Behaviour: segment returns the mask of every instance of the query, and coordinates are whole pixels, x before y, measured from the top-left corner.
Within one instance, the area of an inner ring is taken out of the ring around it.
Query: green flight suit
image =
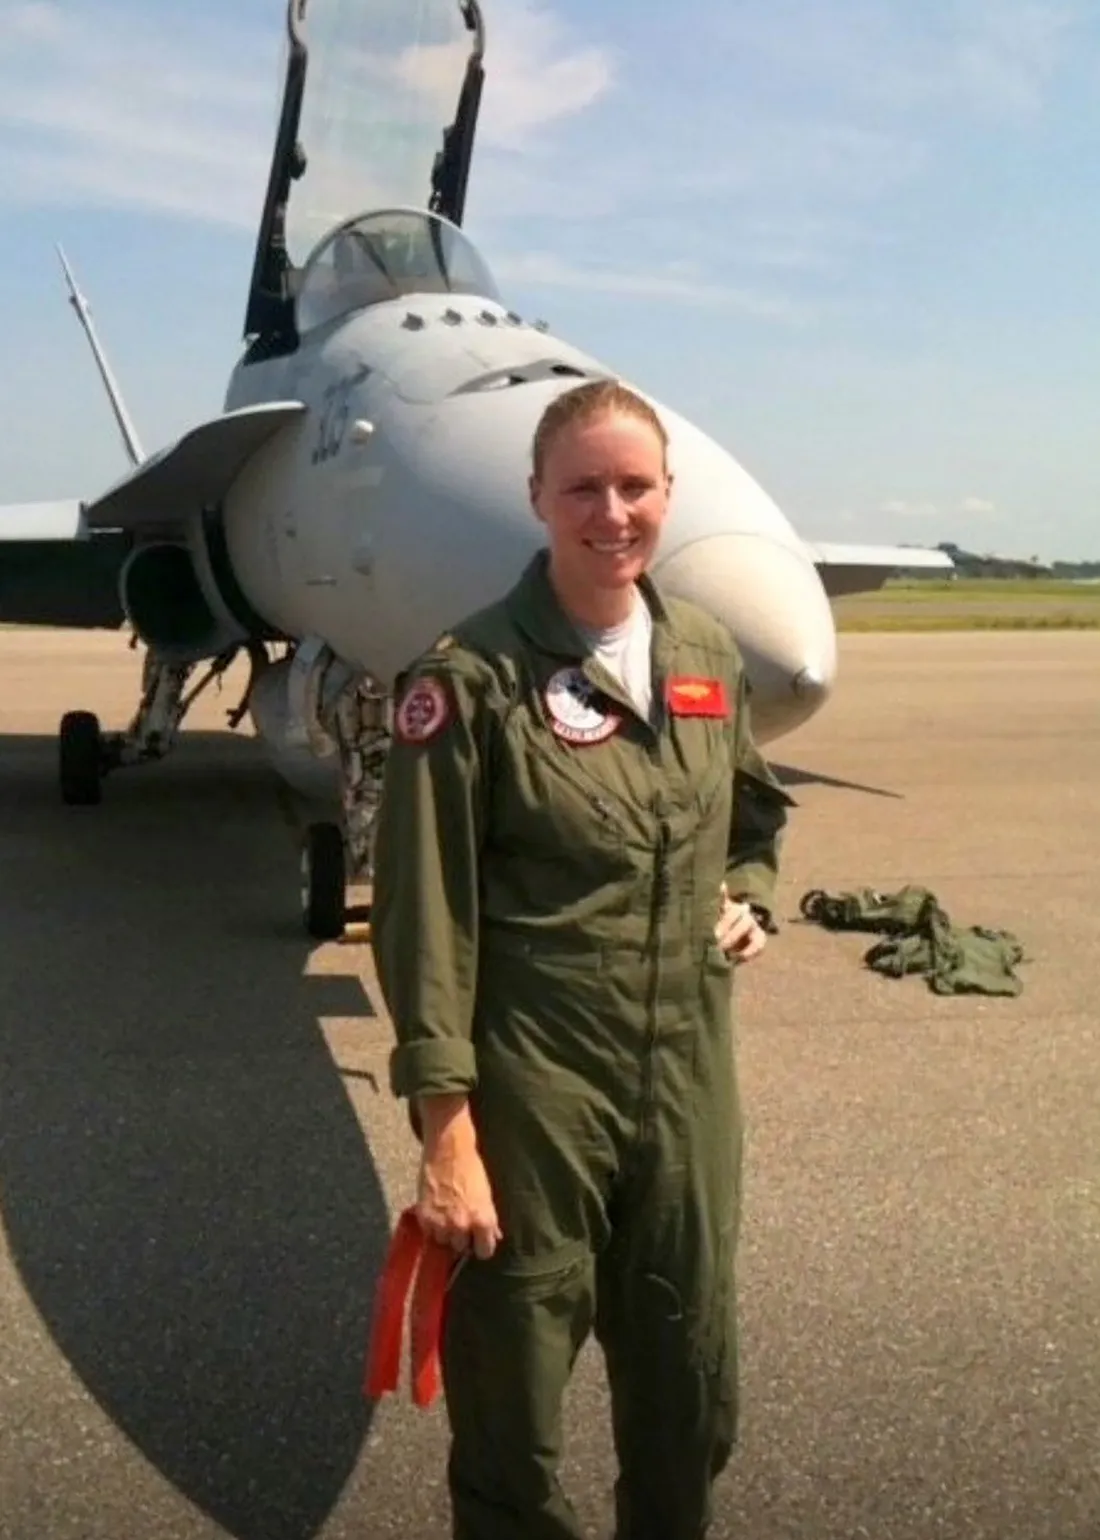
[[[655,730],[591,658],[554,598],[542,552],[507,598],[458,627],[402,678],[376,839],[373,936],[379,979],[396,1034],[390,1085],[401,1098],[467,1091],[504,1238],[493,1259],[464,1266],[452,1286],[442,1355],[453,1441],[449,1469],[455,1540],[574,1540],[581,1532],[557,1479],[562,1395],[579,1349],[593,1328],[606,1356],[618,1461],[617,1540],[698,1540],[709,1524],[712,1480],[727,1463],[736,1436],[737,1346],[733,1267],[740,1208],[741,1124],[732,1035],[732,966],[713,941],[721,885],[770,912],[787,799],[751,742],[742,664],[730,633],[696,607],[662,598],[649,579],[639,585],[654,617]]]

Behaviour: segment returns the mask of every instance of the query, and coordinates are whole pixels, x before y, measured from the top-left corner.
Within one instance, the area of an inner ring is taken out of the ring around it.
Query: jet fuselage
[[[387,683],[446,627],[503,594],[545,536],[527,500],[531,444],[538,419],[552,397],[582,380],[615,372],[585,353],[523,322],[496,300],[466,294],[412,293],[324,323],[288,357],[238,366],[230,385],[226,410],[274,400],[301,400],[309,413],[258,453],[231,490],[223,514],[233,569],[251,604],[268,623],[292,636],[318,636],[339,656]],[[754,724],[762,743],[792,730],[823,704],[834,679],[836,656],[832,613],[817,572],[784,515],[733,457],[688,421],[657,402],[670,434],[674,492],[654,571],[668,592],[697,600],[727,623],[742,647],[753,688]]]

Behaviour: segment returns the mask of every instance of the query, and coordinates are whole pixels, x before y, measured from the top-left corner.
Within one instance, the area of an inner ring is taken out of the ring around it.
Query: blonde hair
[[[535,432],[532,452],[533,474],[536,482],[542,479],[546,458],[553,441],[564,428],[575,423],[588,423],[606,414],[619,413],[649,426],[660,440],[666,459],[669,446],[669,435],[659,416],[652,406],[633,390],[613,379],[601,379],[588,382],[565,392],[554,399],[545,410]]]

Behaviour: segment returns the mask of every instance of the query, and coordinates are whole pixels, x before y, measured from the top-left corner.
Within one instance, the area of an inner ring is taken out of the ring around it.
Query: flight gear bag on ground
[[[1018,938],[1008,931],[953,925],[933,893],[919,886],[906,886],[894,893],[881,893],[868,887],[833,895],[821,890],[808,891],[799,904],[803,918],[831,930],[875,932],[887,938],[873,945],[864,956],[866,966],[887,977],[899,978],[909,973],[926,977],[933,993],[1017,996],[1024,986],[1014,970],[1026,957]]]

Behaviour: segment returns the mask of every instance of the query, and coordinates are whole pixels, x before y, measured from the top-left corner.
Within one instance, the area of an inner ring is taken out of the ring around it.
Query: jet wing
[[[272,402],[233,411],[189,431],[173,446],[148,459],[84,510],[89,529],[125,529],[139,534],[144,528],[162,530],[167,526],[182,529],[190,513],[220,502],[247,461],[281,428],[301,418],[308,410],[303,402]]]
[[[0,508],[0,623],[66,627],[118,629],[125,620],[118,594],[118,574],[130,546],[130,538],[116,534],[94,535],[88,530],[83,503],[75,500],[46,503],[18,504]]]
[[[145,535],[182,534],[188,515],[220,501],[249,458],[281,428],[301,418],[308,409],[301,402],[276,402],[231,412],[188,432],[174,446],[145,461],[94,502],[66,501],[0,506],[0,623],[81,628],[119,629],[125,618],[118,594],[119,573],[135,539]]]
[[[922,570],[954,570],[954,563],[948,554],[937,549],[831,543],[806,542],[806,548],[818,571],[825,589],[830,598],[881,588],[888,578],[899,571]]]
[[[38,502],[0,507],[0,545],[14,543],[67,541],[86,538],[87,534],[83,504],[76,500],[53,502]]]

